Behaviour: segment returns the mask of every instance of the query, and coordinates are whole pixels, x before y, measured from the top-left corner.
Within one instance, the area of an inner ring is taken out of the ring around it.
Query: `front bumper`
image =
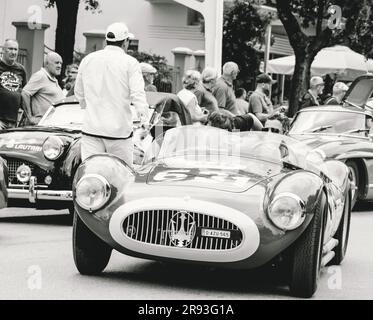
[[[17,188],[12,184],[8,189],[8,199],[24,199],[29,200],[30,203],[35,203],[39,200],[45,200],[68,201],[72,201],[72,190],[49,190],[37,189],[36,181],[36,177],[31,177],[29,184],[28,189],[24,188]]]

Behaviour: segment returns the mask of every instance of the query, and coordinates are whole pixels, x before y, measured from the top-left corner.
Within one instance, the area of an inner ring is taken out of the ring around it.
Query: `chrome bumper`
[[[47,200],[68,201],[72,201],[72,190],[36,190],[36,177],[31,177],[29,184],[28,189],[16,189],[11,186],[8,190],[8,199],[28,199],[32,203],[36,203],[37,200]]]

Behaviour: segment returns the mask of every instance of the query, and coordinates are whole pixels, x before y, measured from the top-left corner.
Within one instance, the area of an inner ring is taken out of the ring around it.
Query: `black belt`
[[[131,132],[131,134],[127,137],[110,137],[98,135],[88,133],[84,132],[82,132],[83,135],[90,136],[92,137],[105,139],[112,140],[126,140],[133,137],[133,132]]]

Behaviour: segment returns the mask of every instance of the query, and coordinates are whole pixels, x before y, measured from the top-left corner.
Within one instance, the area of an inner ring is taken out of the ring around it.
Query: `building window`
[[[197,11],[193,10],[188,8],[187,19],[187,25],[191,26],[195,25],[199,25],[201,20],[203,20],[203,18],[202,14]]]

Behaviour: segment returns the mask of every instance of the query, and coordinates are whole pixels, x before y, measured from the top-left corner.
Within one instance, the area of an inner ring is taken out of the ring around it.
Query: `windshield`
[[[176,128],[168,130],[163,139],[160,137],[154,141],[152,145],[146,151],[144,159],[146,164],[152,161],[174,157],[183,158],[186,162],[191,161],[220,163],[226,165],[229,169],[230,163],[236,163],[238,159],[235,159],[229,162],[229,158],[249,158],[256,159],[278,163],[287,163],[319,173],[324,169],[323,154],[317,150],[313,150],[301,142],[292,138],[286,136],[265,132],[229,132],[221,129],[205,126],[196,126],[191,125]]]
[[[39,123],[39,126],[57,127],[71,129],[81,130],[83,121],[83,112],[84,112],[81,108],[79,104],[66,104],[56,107],[50,107]]]
[[[323,111],[319,110],[317,111],[308,111],[299,113],[292,124],[289,134],[312,133],[349,133],[359,135],[366,135],[365,132],[355,131],[357,132],[350,132],[360,129],[366,129],[366,119],[365,114],[350,112]]]

